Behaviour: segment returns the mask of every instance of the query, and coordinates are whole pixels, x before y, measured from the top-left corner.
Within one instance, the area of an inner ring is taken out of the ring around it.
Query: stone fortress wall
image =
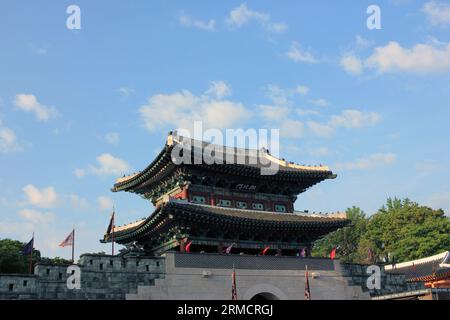
[[[120,256],[86,254],[81,256],[78,265],[81,271],[81,289],[71,290],[67,288],[67,279],[72,275],[67,273],[68,265],[56,265],[36,264],[33,275],[0,275],[0,299],[117,299],[125,299],[126,294],[136,292],[138,285],[152,285],[155,279],[164,275],[165,266],[164,265],[165,259],[161,257],[130,257],[124,258]]]
[[[312,299],[318,300],[322,299],[363,300],[379,295],[383,295],[421,288],[421,284],[407,284],[403,275],[386,275],[382,269],[380,290],[369,290],[365,284],[369,276],[366,272],[367,266],[342,264],[338,260],[276,256],[231,255],[167,252],[163,257],[150,257],[136,256],[129,257],[87,254],[81,256],[78,265],[81,271],[81,289],[67,289],[67,266],[36,264],[33,275],[0,275],[0,299],[128,299],[139,300],[148,299],[152,300],[171,299],[208,299],[231,300],[231,270],[235,265],[238,299],[248,300],[254,298],[304,300],[305,270],[308,265]]]

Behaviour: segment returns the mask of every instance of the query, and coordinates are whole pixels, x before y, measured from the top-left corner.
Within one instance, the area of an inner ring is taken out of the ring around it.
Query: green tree
[[[367,218],[362,210],[356,207],[347,209],[347,217],[351,221],[350,225],[335,231],[315,242],[312,252],[313,256],[328,257],[333,247],[338,246],[337,257],[346,262],[361,263],[371,263],[368,250],[372,251],[376,263],[383,263],[402,262],[422,258],[450,250],[450,221],[441,210],[434,210],[407,199],[389,198],[378,212]]]
[[[367,225],[367,229],[358,246],[358,260],[364,261],[368,248],[372,249],[378,262],[383,262],[395,259],[396,262],[408,261],[433,255],[450,249],[450,220],[445,215],[442,210],[434,210],[428,207],[419,205],[419,204],[408,199],[401,200],[396,198],[393,199],[389,198],[386,203],[377,213],[370,217]]]
[[[347,217],[350,221],[349,225],[343,228],[337,230],[331,233],[315,242],[312,251],[312,256],[324,257],[328,257],[331,251],[335,247],[337,247],[336,256],[337,257],[346,262],[355,262],[357,255],[358,244],[362,236],[365,232],[367,222],[365,213],[359,208],[354,206],[346,210]]]
[[[0,273],[29,273],[29,255],[23,255],[22,250],[26,243],[14,240],[8,239],[2,239],[0,242]],[[33,255],[33,266],[40,258],[40,252],[37,250],[33,250],[32,257]]]
[[[42,257],[39,262],[42,263],[56,265],[69,265],[73,263],[69,260],[59,257],[50,258],[46,257]]]

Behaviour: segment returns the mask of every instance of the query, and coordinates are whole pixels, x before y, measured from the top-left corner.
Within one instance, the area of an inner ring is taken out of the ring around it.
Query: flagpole
[[[237,295],[236,278],[235,266],[233,263],[232,278],[232,300],[235,301],[237,300]]]
[[[33,233],[32,240],[32,244],[31,249],[29,263],[29,274],[33,273],[32,272],[32,258],[34,246],[34,231]]]
[[[111,228],[112,232],[112,256],[114,256],[114,232],[115,216],[115,209],[113,205],[113,209],[112,224],[112,230]]]
[[[75,238],[75,230],[73,227],[72,236],[72,263],[74,263],[74,254]]]

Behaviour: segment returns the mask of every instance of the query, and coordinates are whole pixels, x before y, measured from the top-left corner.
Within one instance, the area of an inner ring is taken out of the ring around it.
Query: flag
[[[307,300],[311,300],[311,295],[310,290],[309,279],[308,268],[306,264],[305,281],[305,286],[304,299]]]
[[[193,241],[191,241],[186,245],[185,250],[186,252],[190,253],[190,247]]]
[[[259,254],[259,255],[263,255],[264,256],[270,248],[270,246],[269,248],[268,246],[264,248]]]
[[[306,249],[304,246],[300,252],[300,257],[302,258],[306,257]]]
[[[64,241],[59,244],[60,247],[73,246],[74,242],[74,229],[66,238]]]
[[[232,248],[235,244],[236,243],[233,243],[225,249],[225,253],[228,254],[230,253]]]
[[[373,263],[374,261],[374,254],[372,249],[370,247],[368,250],[368,259],[369,263]]]
[[[107,235],[111,234],[111,242],[112,252],[112,256],[114,256],[114,240],[115,242],[114,235],[114,231],[115,211],[113,206],[113,211],[111,217],[108,227],[107,231]]]
[[[330,255],[330,259],[333,260],[335,259],[336,253],[336,247],[335,247],[331,250]]]
[[[110,234],[113,230],[114,226],[114,221],[115,213],[113,209],[113,213],[112,213],[110,221],[107,229],[106,234]]]
[[[237,300],[237,295],[236,278],[236,274],[234,265],[233,264],[232,279],[232,295],[231,299],[234,301]]]
[[[32,254],[33,249],[34,245],[34,237],[23,247],[22,252],[22,254],[25,255]]]

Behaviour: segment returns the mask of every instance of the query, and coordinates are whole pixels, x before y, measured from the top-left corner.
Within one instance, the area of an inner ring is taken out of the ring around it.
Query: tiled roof
[[[283,213],[243,209],[229,208],[215,206],[196,204],[181,200],[172,199],[155,210],[153,214],[146,219],[131,223],[127,225],[116,227],[114,230],[118,235],[135,231],[140,228],[145,226],[149,221],[163,210],[188,212],[207,217],[214,217],[226,219],[231,219],[245,221],[252,221],[262,223],[293,224],[333,226],[340,227],[344,226],[349,222],[344,216],[332,215],[328,216],[324,215],[301,213]]]
[[[241,172],[246,172],[246,174],[262,174],[267,176],[286,177],[294,177],[306,175],[308,177],[321,180],[335,178],[335,176],[329,167],[320,165],[313,166],[307,165],[302,165],[287,161],[283,159],[279,159],[272,155],[266,149],[256,150],[252,149],[232,148],[177,136],[176,134],[171,133],[168,137],[165,147],[149,165],[142,171],[118,178],[112,190],[117,191],[124,190],[139,184],[153,177],[169,165],[174,166],[171,154],[173,149],[178,146],[190,146],[194,156],[191,160],[193,166],[207,167],[213,170],[223,170]],[[195,155],[204,155],[212,154],[208,162],[203,159],[196,159]],[[208,148],[209,152],[204,149]]]
[[[396,273],[405,274],[406,279],[410,281],[428,281],[440,279],[447,277],[450,277],[450,250],[433,256],[397,264],[395,265],[389,265],[385,266],[385,271],[388,273]]]

